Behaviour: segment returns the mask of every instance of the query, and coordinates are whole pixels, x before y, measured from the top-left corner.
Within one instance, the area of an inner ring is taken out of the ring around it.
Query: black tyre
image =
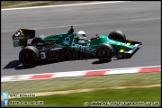
[[[37,61],[39,57],[39,52],[35,47],[31,46],[28,46],[24,48],[20,51],[19,55],[19,59],[23,66],[28,67],[30,67],[35,66]]]
[[[118,31],[114,31],[110,33],[108,37],[109,39],[121,42],[126,43],[126,38],[125,34],[121,31],[117,30]]]
[[[42,38],[47,37],[43,35],[41,35],[36,37],[31,41],[31,45],[32,43],[33,45],[39,43],[37,42],[42,42],[43,44]]]
[[[111,59],[113,55],[113,49],[111,45],[107,44],[103,44],[99,45],[96,51],[96,55],[99,60],[102,61],[111,61]]]

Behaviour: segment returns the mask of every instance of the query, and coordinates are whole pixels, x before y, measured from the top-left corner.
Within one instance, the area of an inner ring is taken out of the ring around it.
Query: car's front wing
[[[119,59],[129,58],[132,57],[133,54],[139,49],[142,44],[142,42],[135,41],[131,40],[126,40],[126,43],[130,45],[133,45],[135,47],[131,50],[127,51],[119,52],[118,55],[115,56]]]

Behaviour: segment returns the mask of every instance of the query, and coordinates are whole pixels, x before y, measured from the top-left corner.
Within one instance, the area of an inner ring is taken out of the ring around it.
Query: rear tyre
[[[23,66],[27,67],[31,67],[35,66],[37,61],[39,57],[39,52],[35,47],[31,46],[28,46],[24,48],[20,51],[19,55],[19,59]]]
[[[118,31],[112,31],[109,35],[108,37],[109,39],[121,42],[126,43],[126,38],[125,34],[121,31],[117,30]]]
[[[99,61],[103,61],[107,62],[111,61],[111,59],[113,55],[113,49],[111,45],[107,44],[101,44],[103,45],[99,45],[96,51],[96,55],[99,60]]]

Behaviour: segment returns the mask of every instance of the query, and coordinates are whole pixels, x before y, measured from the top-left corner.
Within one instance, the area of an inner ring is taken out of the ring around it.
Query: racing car
[[[84,53],[89,54],[99,59],[100,62],[107,61],[105,62],[111,61],[112,57],[115,57],[119,59],[128,58],[129,58],[136,52],[138,48],[139,49],[142,44],[142,42],[135,41],[131,40],[127,40],[125,35],[122,31],[116,30],[117,31],[113,31],[108,35],[97,35],[96,33],[96,36],[90,39],[81,39],[77,37],[77,33],[74,30],[73,26],[71,26],[70,30],[67,32],[63,32],[59,34],[55,34],[48,36],[43,35],[37,36],[35,36],[36,32],[35,30],[27,29],[20,29],[17,31],[12,35],[13,45],[14,47],[18,47],[21,46],[21,50],[19,54],[19,59],[23,66],[28,67],[36,66],[39,62],[49,61],[52,62],[63,61],[64,59],[70,57],[68,58],[75,56],[73,55],[74,53],[72,52],[76,51],[80,53]],[[31,40],[30,42],[27,40]]]

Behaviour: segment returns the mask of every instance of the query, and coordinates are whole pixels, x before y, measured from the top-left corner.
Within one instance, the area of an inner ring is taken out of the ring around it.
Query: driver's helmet
[[[86,34],[84,31],[78,31],[76,35],[79,39],[87,39]]]

